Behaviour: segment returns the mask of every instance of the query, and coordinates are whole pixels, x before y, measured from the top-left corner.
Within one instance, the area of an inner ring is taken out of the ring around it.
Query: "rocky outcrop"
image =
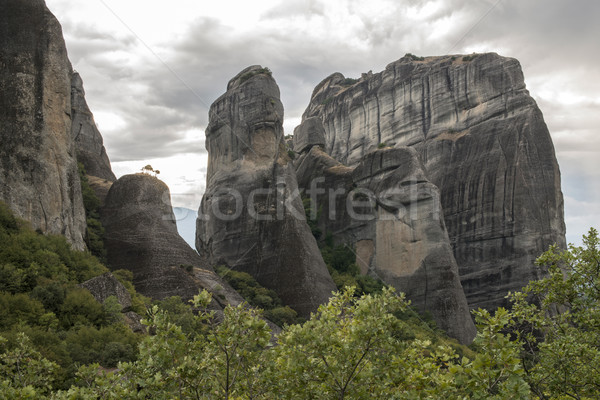
[[[526,89],[522,72],[518,61],[493,54],[466,56],[428,57],[422,60],[409,55],[388,65],[382,73],[365,75],[359,80],[349,80],[335,73],[317,85],[303,119],[317,117],[323,122],[326,152],[337,160],[351,166],[357,165],[367,154],[380,146],[411,147],[416,150],[430,180],[440,190],[443,215],[470,308],[493,308],[507,304],[504,298],[508,291],[518,290],[532,279],[539,278],[532,261],[551,244],[565,245],[562,194],[560,188],[560,174],[551,139],[541,113]]]
[[[429,181],[415,150],[407,147],[378,149],[366,155],[356,167],[346,167],[324,152],[316,143],[313,147],[306,146],[296,162],[299,185],[311,202],[311,210],[321,210],[317,214],[319,229],[326,234],[331,233],[338,243],[351,246],[355,250],[356,261],[362,273],[371,275],[407,294],[413,305],[422,312],[429,311],[440,328],[462,343],[470,343],[476,332],[459,277],[458,268],[454,258],[443,219],[438,188]],[[320,131],[318,123],[312,121],[307,125],[305,121],[295,131],[294,142],[303,142],[302,135],[313,137],[315,131]]]
[[[279,96],[279,89],[268,69],[253,65],[242,71],[229,82],[226,93],[211,105],[206,133],[206,145],[209,155],[206,192],[203,197],[197,222],[196,247],[210,265],[225,265],[251,274],[260,284],[277,292],[284,302],[306,318],[328,299],[335,286],[320,255],[316,242],[305,220],[303,206],[297,192],[297,183],[294,168],[285,148],[283,134],[283,108]]]
[[[88,290],[99,303],[104,303],[108,297],[112,296],[116,298],[124,313],[131,310],[132,304],[131,296],[123,284],[116,279],[112,273],[108,272],[104,274],[91,279],[82,283],[80,286]]]
[[[132,300],[131,296],[123,284],[116,279],[112,273],[108,272],[107,273],[91,279],[78,285],[88,290],[97,301],[103,304],[108,298],[112,296],[116,298],[121,308],[123,320],[130,329],[134,332],[146,332],[146,328],[141,322],[141,316],[135,312],[131,310],[132,304]]]
[[[86,224],[74,145],[71,133],[71,68],[59,23],[46,7],[43,0],[5,0],[0,3],[0,104],[0,200],[6,202],[16,215],[31,222],[33,227],[47,233],[63,234],[75,249],[85,249],[84,239]]]
[[[108,192],[102,212],[102,222],[105,229],[105,242],[108,264],[111,269],[127,269],[133,272],[133,284],[138,292],[154,299],[162,299],[172,296],[179,296],[185,300],[190,299],[203,288],[213,293],[213,309],[221,309],[227,304],[237,305],[244,300],[233,289],[211,270],[206,269],[199,256],[178,234],[174,215],[171,206],[169,189],[163,182],[152,176],[144,174],[124,175],[114,183]]]
[[[78,72],[73,72],[71,79],[71,101],[72,133],[77,151],[77,159],[84,165],[87,175],[97,177],[112,183],[117,179],[112,171],[109,159],[103,144],[103,138],[98,130],[94,120],[93,115],[89,108],[85,99],[85,93],[82,80]]]

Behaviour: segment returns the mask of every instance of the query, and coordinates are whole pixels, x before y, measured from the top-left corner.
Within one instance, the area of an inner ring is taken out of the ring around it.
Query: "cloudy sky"
[[[600,228],[600,26],[600,2],[596,0],[273,0],[242,1],[234,0],[207,1],[197,0],[46,0],[48,6],[61,22],[71,62],[83,78],[88,102],[103,136],[116,175],[135,172],[148,163],[161,170],[161,178],[170,186],[174,205],[197,209],[204,189],[207,156],[203,143],[209,105],[224,91],[228,80],[248,65],[259,64],[270,68],[280,87],[286,114],[285,131],[291,134],[308,102],[313,88],[324,78],[334,72],[358,78],[362,72],[383,70],[387,64],[409,52],[420,56],[491,51],[520,59],[528,88],[543,112],[553,138],[562,175],[568,241],[575,242],[591,225]]]

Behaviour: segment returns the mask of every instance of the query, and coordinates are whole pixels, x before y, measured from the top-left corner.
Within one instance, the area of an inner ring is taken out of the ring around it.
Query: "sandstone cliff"
[[[303,118],[317,117],[323,122],[326,152],[337,160],[351,166],[358,164],[365,155],[381,145],[394,147],[409,146],[416,150],[432,183],[440,189],[443,215],[470,307],[494,308],[505,304],[504,296],[510,291],[518,290],[530,280],[538,277],[533,265],[534,259],[554,243],[564,246],[563,198],[560,188],[560,174],[551,139],[541,113],[526,89],[520,65],[516,60],[492,54],[467,56],[428,57],[423,60],[408,56],[388,65],[382,73],[366,74],[359,80],[348,80],[337,72],[318,84]]]
[[[169,189],[163,182],[152,176],[143,174],[121,176],[110,188],[102,212],[102,222],[105,228],[105,242],[107,253],[108,264],[111,269],[127,269],[133,272],[133,282],[138,292],[154,299],[161,299],[171,296],[178,296],[189,300],[203,288],[213,293],[213,307],[219,309],[228,304],[236,305],[244,301],[234,290],[211,270],[206,269],[198,255],[178,234],[174,215],[171,206]]]
[[[229,82],[226,93],[212,104],[209,113],[209,125],[206,130],[206,145],[209,155],[207,186],[199,211],[196,236],[196,247],[210,265],[222,264],[251,274],[263,286],[275,290],[285,303],[296,309],[301,316],[307,317],[326,301],[335,287],[304,217],[302,202],[297,195],[297,184],[294,168],[286,152],[283,140],[283,108],[279,96],[279,89],[269,71],[258,66],[252,66],[242,71]]]
[[[31,222],[33,227],[47,233],[62,234],[78,249],[83,249],[86,224],[76,160],[75,148],[71,134],[71,68],[59,23],[46,7],[43,0],[3,0],[0,5],[0,119],[0,199],[8,204],[16,215]]]
[[[103,144],[103,138],[98,130],[94,120],[93,115],[89,108],[85,99],[85,92],[83,86],[83,82],[78,72],[73,72],[71,79],[71,103],[72,133],[77,151],[77,160],[83,164],[88,175],[100,178],[109,182],[113,182],[117,179],[112,171],[109,159]]]

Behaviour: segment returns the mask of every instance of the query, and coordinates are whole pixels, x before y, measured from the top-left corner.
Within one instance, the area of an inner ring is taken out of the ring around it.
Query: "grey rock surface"
[[[318,146],[302,153],[296,162],[299,186],[313,202],[310,208],[320,210],[318,224],[322,232],[332,234],[337,243],[351,246],[355,251],[357,263],[363,273],[377,278],[405,293],[415,307],[422,312],[429,311],[440,328],[444,329],[449,335],[466,344],[472,341],[476,332],[459,278],[458,267],[454,258],[443,219],[438,188],[429,181],[415,150],[408,147],[380,149],[366,155],[356,167],[345,166],[328,155]]]
[[[33,227],[47,233],[64,235],[75,249],[85,249],[84,239],[86,224],[74,145],[71,134],[71,65],[68,59],[60,24],[47,8],[43,0],[3,0],[0,4],[0,105],[0,200],[6,202],[16,215],[31,222]]]
[[[112,182],[117,179],[112,171],[109,159],[103,144],[103,138],[98,130],[92,114],[85,99],[85,92],[83,86],[83,82],[78,72],[73,72],[71,79],[71,101],[72,133],[77,151],[77,159],[84,165],[87,175],[97,177]]]
[[[114,277],[112,273],[109,272],[91,279],[80,284],[80,286],[90,291],[90,292],[98,302],[103,303],[108,297],[113,296],[117,299],[122,308],[123,312],[128,312],[132,306],[132,301],[131,296],[125,287]]]
[[[124,175],[112,185],[105,200],[105,204],[101,211],[102,222],[105,229],[105,242],[108,264],[111,269],[127,269],[133,272],[133,283],[138,292],[154,299],[162,299],[172,296],[178,296],[188,301],[202,289],[206,289],[213,294],[213,308],[219,310],[226,304],[238,305],[243,299],[213,271],[205,268],[199,256],[178,234],[171,205],[169,189],[163,182],[152,176],[144,174]]]
[[[381,73],[366,75],[353,84],[346,84],[342,74],[333,74],[317,85],[303,118],[318,117],[323,121],[327,153],[337,160],[351,166],[357,165],[365,155],[382,144],[393,147],[408,146],[416,149],[431,182],[440,189],[443,213],[450,240],[470,307],[494,308],[506,304],[505,295],[520,288],[539,275],[533,265],[534,259],[552,244],[565,245],[565,230],[559,170],[550,136],[541,112],[526,89],[522,72],[517,60],[492,54],[466,56],[427,57],[422,62],[407,56],[390,64]]]
[[[294,167],[287,154],[283,139],[283,108],[279,96],[279,89],[269,71],[259,66],[252,66],[242,71],[228,83],[228,91],[212,104],[209,113],[209,125],[206,130],[206,145],[209,155],[207,186],[199,211],[196,236],[196,248],[209,265],[223,265],[251,274],[263,286],[275,290],[282,300],[306,318],[328,299],[335,287],[321,256],[315,240],[305,220],[302,203],[297,194],[297,183]]]
[[[326,143],[325,140],[325,132],[321,120],[317,117],[306,118],[294,131],[293,140],[293,149],[299,153],[303,152],[309,149],[313,146],[320,146],[324,147]]]

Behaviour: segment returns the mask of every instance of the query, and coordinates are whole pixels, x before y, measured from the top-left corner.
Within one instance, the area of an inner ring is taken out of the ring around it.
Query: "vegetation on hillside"
[[[87,229],[86,234],[86,244],[91,253],[102,262],[106,262],[106,250],[104,246],[104,235],[105,231],[100,219],[100,207],[101,203],[89,183],[84,165],[82,163],[78,163],[78,168],[84,205],[86,216]]]
[[[285,325],[275,344],[260,310],[243,305],[226,308],[221,318],[208,309],[210,294],[203,290],[189,306],[176,298],[166,299],[151,308],[144,322],[151,334],[136,336],[116,318],[119,312],[111,301],[101,305],[76,284],[106,270],[89,252],[73,252],[62,237],[40,235],[12,216],[6,206],[0,204],[0,284],[0,399],[26,398],[79,399],[139,399],[143,398],[238,399],[308,398],[329,399],[595,399],[600,397],[600,321],[600,240],[594,228],[584,238],[584,246],[562,251],[552,246],[536,263],[547,271],[547,278],[530,283],[522,292],[508,295],[513,302],[512,310],[475,311],[478,333],[470,350],[444,338],[412,311],[404,296],[384,287],[376,293],[359,295],[354,287],[345,287],[305,323]],[[257,302],[278,301],[242,274],[235,277],[246,286],[246,296]],[[341,249],[339,254],[328,262],[350,268]]]
[[[316,211],[312,209],[313,205],[310,198],[303,198],[303,204],[307,221],[313,235],[318,242],[319,248],[324,261],[334,282],[339,290],[343,290],[346,287],[356,287],[355,295],[359,296],[365,294],[371,294],[380,293],[384,286],[383,282],[368,275],[361,274],[359,267],[356,262],[356,254],[354,250],[351,246],[344,244],[335,245],[332,233],[324,233],[318,225],[322,209]]]
[[[252,306],[263,310],[265,317],[277,325],[282,327],[286,325],[303,322],[302,318],[298,316],[297,312],[288,306],[284,304],[275,291],[263,287],[249,274],[244,272],[232,270],[224,266],[217,266],[215,271],[227,282]]]
[[[53,363],[52,374],[46,376],[45,382],[54,382],[54,388],[70,386],[77,365],[97,362],[106,367],[115,367],[119,361],[130,361],[136,359],[138,337],[115,316],[114,303],[108,302],[103,305],[97,302],[88,290],[80,288],[78,284],[108,271],[94,256],[87,252],[74,251],[62,236],[44,235],[31,229],[26,222],[16,219],[5,204],[0,202],[0,338],[0,345],[6,357],[23,357],[28,360],[32,357],[46,360],[39,365]],[[6,363],[11,362],[5,360],[0,363],[0,371],[13,371]],[[21,355],[17,356],[15,351],[23,351]]]

